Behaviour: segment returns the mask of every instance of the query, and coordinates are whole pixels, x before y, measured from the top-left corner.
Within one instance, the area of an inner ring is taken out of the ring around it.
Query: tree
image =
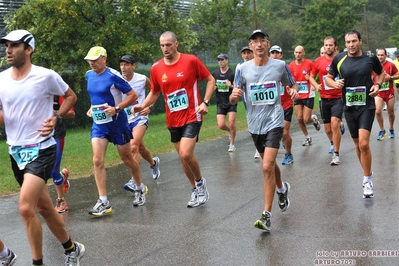
[[[340,48],[344,47],[343,33],[344,34],[346,30],[353,28],[358,21],[363,18],[357,14],[363,13],[363,8],[367,1],[368,0],[314,0],[313,4],[307,5],[305,11],[303,11],[304,15],[304,21],[301,27],[298,28],[297,36],[300,44],[306,48],[307,55],[315,57],[319,54],[319,50],[323,43],[324,38],[329,35],[333,36],[338,43]]]
[[[79,91],[81,82],[84,78],[84,74],[88,69],[88,65],[83,59],[90,47],[99,45],[107,49],[108,64],[117,69],[119,68],[118,60],[121,55],[128,53],[134,55],[138,61],[145,63],[151,63],[162,55],[159,45],[159,35],[166,30],[172,30],[186,41],[180,47],[190,52],[196,43],[197,38],[195,32],[190,30],[191,20],[181,18],[179,12],[173,8],[176,0],[137,0],[133,1],[127,0],[27,0],[26,4],[5,19],[9,30],[20,28],[27,29],[36,37],[36,50],[33,56],[34,63],[59,71],[69,70],[73,72],[75,78],[73,88]]]
[[[234,40],[238,41],[247,40],[252,27],[252,17],[250,8],[250,0],[196,0],[190,14],[193,19],[195,24],[199,29],[199,41],[196,47],[196,51],[210,52],[213,59],[220,53],[228,53],[231,45]]]
[[[390,24],[391,31],[392,33],[390,37],[390,40],[393,45],[399,48],[399,15],[395,17],[394,17],[391,23]]]
[[[286,1],[265,0],[263,1],[258,1],[256,16],[259,27],[267,32],[271,40],[271,45],[279,45],[283,50],[285,60],[286,59],[291,58],[293,53],[293,47],[296,43],[295,34],[296,28],[300,27],[301,23],[300,17],[298,13],[294,11],[298,8],[299,4],[287,4]]]

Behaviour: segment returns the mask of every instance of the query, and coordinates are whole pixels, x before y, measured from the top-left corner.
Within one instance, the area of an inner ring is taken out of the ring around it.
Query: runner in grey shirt
[[[294,99],[298,97],[298,88],[291,76],[286,64],[282,61],[269,58],[268,52],[270,47],[270,42],[269,37],[263,30],[256,30],[251,34],[249,46],[254,54],[254,59],[244,63],[240,67],[239,73],[235,73],[239,80],[235,82],[235,86],[229,99],[232,104],[237,103],[239,99],[243,96],[246,103],[247,119],[248,127],[253,139],[255,146],[262,158],[262,166],[264,178],[264,210],[260,219],[255,222],[254,226],[257,228],[270,231],[271,217],[271,211],[275,190],[279,198],[279,207],[281,211],[287,210],[290,203],[288,197],[290,186],[287,182],[282,182],[280,170],[276,162],[276,159],[282,136],[284,125],[284,112],[281,104],[280,93],[280,83],[284,86],[290,86],[289,94]]]

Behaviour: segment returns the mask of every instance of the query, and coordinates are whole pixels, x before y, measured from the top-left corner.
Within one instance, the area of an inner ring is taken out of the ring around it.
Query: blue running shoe
[[[394,138],[395,136],[394,129],[390,129],[389,132],[390,130],[389,134],[389,138]]]
[[[132,179],[131,179],[122,187],[126,190],[131,192],[135,192],[135,191],[137,188],[137,186],[134,180]]]
[[[384,138],[387,134],[385,130],[386,129],[382,130],[381,130],[378,135],[377,138],[377,140],[381,140],[380,141],[384,139]]]
[[[329,154],[333,154],[334,152],[334,147],[332,144],[328,152]]]
[[[345,127],[343,122],[342,121],[340,127],[341,130],[341,134],[344,135],[345,131]]]
[[[282,165],[286,165],[290,164],[294,162],[293,155],[291,154],[285,154],[285,157],[283,158]]]

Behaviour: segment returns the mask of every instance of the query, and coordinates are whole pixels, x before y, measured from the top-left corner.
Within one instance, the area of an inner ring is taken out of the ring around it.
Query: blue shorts
[[[131,131],[136,127],[138,126],[145,125],[146,125],[147,130],[148,128],[148,118],[145,118],[141,117],[137,119],[131,123],[129,123],[129,127]]]
[[[130,141],[133,137],[132,133],[128,124],[127,120],[123,121],[125,122],[119,122],[115,121],[105,124],[98,125],[94,123],[93,124],[91,132],[91,139],[96,138],[106,139],[116,145],[123,145],[130,142]]]

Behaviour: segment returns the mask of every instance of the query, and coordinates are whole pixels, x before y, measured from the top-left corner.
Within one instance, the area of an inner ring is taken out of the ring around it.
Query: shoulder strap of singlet
[[[341,75],[340,68],[345,59],[346,59],[347,55],[346,55],[338,62],[337,67],[337,69],[340,77],[343,77]]]

